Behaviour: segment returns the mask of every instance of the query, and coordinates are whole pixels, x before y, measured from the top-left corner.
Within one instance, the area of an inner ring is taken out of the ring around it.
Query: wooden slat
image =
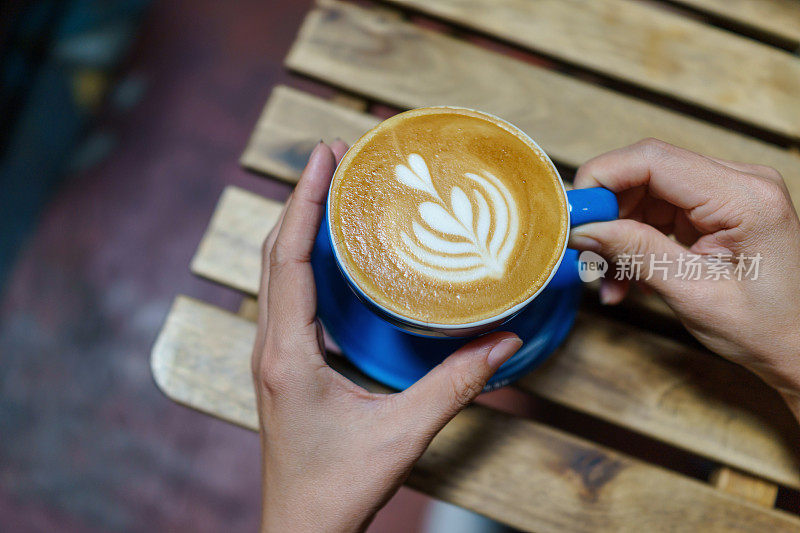
[[[386,19],[362,8],[326,0],[322,6],[309,14],[287,59],[287,64],[295,70],[400,107],[416,107],[439,104],[460,105],[488,111],[511,121],[531,135],[552,157],[568,165],[576,166],[601,153],[652,136],[706,154],[728,159],[756,162],[776,167],[786,177],[795,198],[800,194],[800,159],[788,151],[593,85],[477,47],[463,41],[405,23]]]
[[[222,194],[206,231],[191,264],[191,271],[196,274],[252,295],[257,295],[259,286],[261,258],[261,246],[267,234],[278,219],[283,204],[233,186],[228,186]]]
[[[473,405],[458,416],[436,437],[407,480],[411,487],[524,530],[546,531],[673,531],[677,529],[693,531],[797,531],[800,520],[785,513],[746,503],[701,483],[642,462],[529,420],[525,420]],[[154,378],[164,393],[175,401],[254,430],[258,427],[248,363],[255,335],[255,325],[233,314],[181,296],[175,302],[153,348],[151,363]]]
[[[764,33],[775,36],[800,48],[800,3],[796,0],[670,0],[709,14]]]
[[[205,277],[217,280],[225,280],[224,284],[251,294],[257,294],[260,271],[260,254],[261,246],[268,232],[277,220],[284,204],[232,187],[227,187],[223,192],[210,222],[209,228],[200,243],[191,264],[191,271],[196,272],[204,272]],[[232,211],[225,206],[236,206]],[[248,214],[257,215],[248,218]]]
[[[709,353],[691,349],[679,343],[601,317],[581,314],[571,335],[556,357],[519,383],[519,387],[564,405],[659,439],[676,446],[790,486],[800,487],[800,432],[793,417],[778,396],[750,373]],[[258,290],[261,242],[277,218],[275,203],[233,186],[225,191],[192,265],[194,273],[252,294]]]
[[[742,473],[728,467],[720,467],[713,472],[711,476],[710,481],[716,488],[766,507],[773,507],[777,498],[778,490],[778,486],[774,484]]]
[[[464,25],[562,60],[795,138],[800,137],[800,59],[781,50],[640,2],[628,0],[495,0],[491,3],[468,0],[388,0],[394,3]]]
[[[379,122],[377,118],[370,115],[337,105],[288,87],[276,86],[273,91],[240,160],[245,167],[292,182],[296,182],[312,150],[320,138],[331,143],[337,136],[350,143]]]

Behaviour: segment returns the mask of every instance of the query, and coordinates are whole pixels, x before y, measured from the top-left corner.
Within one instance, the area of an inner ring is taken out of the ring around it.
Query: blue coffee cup
[[[537,292],[521,303],[487,319],[463,324],[443,324],[424,322],[399,315],[372,299],[352,278],[336,248],[332,228],[331,195],[329,191],[326,213],[318,235],[312,259],[317,286],[319,318],[346,357],[363,372],[386,385],[399,389],[408,387],[471,338],[497,329],[515,332],[523,341],[523,347],[496,372],[487,385],[487,390],[499,387],[517,379],[537,366],[563,341],[574,321],[582,288],[578,252],[567,247],[568,232],[564,233],[563,242],[555,243],[563,252],[546,281]],[[562,191],[569,207],[569,228],[591,222],[612,220],[618,218],[618,208],[615,194],[603,187],[566,191],[562,185]],[[537,148],[557,175],[557,168],[536,143],[515,126],[505,123]]]

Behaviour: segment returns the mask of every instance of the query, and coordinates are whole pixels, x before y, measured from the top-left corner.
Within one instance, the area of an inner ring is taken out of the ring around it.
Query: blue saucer
[[[406,389],[451,353],[468,342],[469,338],[447,339],[416,336],[398,329],[371,312],[357,297],[343,277],[335,261],[325,221],[324,220],[311,257],[317,289],[318,315],[329,334],[341,348],[345,356],[366,375],[394,389]],[[523,347],[495,373],[486,386],[486,391],[504,386],[518,379],[540,365],[563,341],[573,324],[581,293],[581,284],[575,284],[557,288],[548,287],[522,312],[497,330],[515,332],[524,342]]]

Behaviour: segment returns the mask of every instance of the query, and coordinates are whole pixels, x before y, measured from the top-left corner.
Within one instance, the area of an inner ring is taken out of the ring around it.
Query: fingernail
[[[494,346],[489,353],[487,357],[487,363],[493,370],[497,370],[500,366],[519,350],[523,344],[522,340],[517,337],[505,339]]]

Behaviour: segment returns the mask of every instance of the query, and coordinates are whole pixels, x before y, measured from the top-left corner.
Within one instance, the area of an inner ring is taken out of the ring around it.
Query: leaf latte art
[[[460,186],[453,186],[446,201],[442,198],[433,183],[428,166],[422,156],[413,152],[408,158],[408,165],[397,165],[395,169],[396,179],[405,186],[424,192],[430,199],[419,204],[418,209],[421,222],[413,221],[411,233],[401,232],[403,246],[396,249],[398,256],[410,266],[427,276],[444,281],[468,282],[487,277],[501,278],[506,270],[506,265],[518,237],[519,217],[514,199],[506,186],[488,171],[482,171],[481,175],[469,172],[465,174],[472,186],[466,193]]]

